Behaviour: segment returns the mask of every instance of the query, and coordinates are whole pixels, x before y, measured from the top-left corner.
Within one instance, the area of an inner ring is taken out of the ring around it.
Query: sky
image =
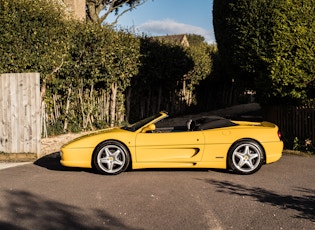
[[[212,12],[213,0],[196,0],[198,1],[190,0],[148,0],[148,1],[130,12],[128,12],[119,18],[117,26],[119,26],[133,30],[137,33],[140,34],[144,33],[150,36],[158,36],[178,34],[195,34],[202,35],[208,43],[215,43],[212,19]],[[108,20],[108,22],[114,21],[114,17],[112,15]]]

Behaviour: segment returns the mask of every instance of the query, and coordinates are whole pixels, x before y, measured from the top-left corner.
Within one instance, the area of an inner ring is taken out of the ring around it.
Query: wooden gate
[[[22,73],[18,74],[1,74],[0,77],[0,160],[20,161],[34,159],[38,157],[40,153],[41,137],[40,101],[40,77],[39,73]]]

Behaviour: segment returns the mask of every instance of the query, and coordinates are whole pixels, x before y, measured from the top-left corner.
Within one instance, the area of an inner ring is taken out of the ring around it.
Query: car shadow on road
[[[89,168],[67,167],[64,166],[60,164],[61,157],[59,152],[55,152],[44,156],[40,158],[34,162],[35,165],[55,171],[82,171],[91,173],[96,174],[100,174],[97,170],[93,168],[89,169]],[[137,172],[141,171],[146,172],[196,172],[214,172],[226,174],[234,174],[234,173],[228,170],[224,169],[202,168],[157,168],[135,169],[131,169],[131,167],[128,167],[127,172]]]
[[[212,179],[205,180],[205,182],[210,184],[216,186],[218,192],[233,195],[237,195],[241,197],[251,197],[260,202],[274,206],[276,206],[282,209],[290,209],[295,210],[299,213],[293,217],[297,218],[306,219],[315,222],[315,216],[314,212],[315,202],[315,190],[307,188],[296,187],[295,190],[302,194],[297,196],[286,194],[279,194],[273,191],[268,190],[264,188],[256,187],[251,187],[240,184],[227,181],[220,181]]]
[[[61,159],[60,154],[59,152],[56,152],[49,154],[42,157],[35,161],[34,164],[38,166],[46,168],[50,170],[59,171],[84,171],[94,173],[96,173],[94,169],[90,169],[73,167],[66,167],[62,165],[61,165],[60,161]]]
[[[92,169],[86,168],[70,167],[66,167],[62,165],[61,165],[60,161],[61,159],[60,154],[59,152],[55,152],[50,154],[49,154],[42,157],[35,161],[34,164],[41,167],[51,170],[56,171],[82,171],[95,174],[100,174],[96,169],[90,168]],[[224,169],[220,169],[200,168],[196,168],[192,169],[188,168],[154,168],[140,169],[136,169],[132,170],[130,166],[127,170],[127,172],[142,172],[140,171],[147,172],[210,172],[214,172],[228,174],[233,173],[229,171]]]
[[[0,229],[5,230],[39,229],[66,229],[70,230],[83,229],[93,229],[97,230],[104,229],[124,229],[128,230],[139,229],[127,225],[123,222],[120,216],[116,216],[112,214],[104,208],[84,208],[72,205],[37,194],[25,190],[11,189],[2,191],[3,201],[1,205]]]

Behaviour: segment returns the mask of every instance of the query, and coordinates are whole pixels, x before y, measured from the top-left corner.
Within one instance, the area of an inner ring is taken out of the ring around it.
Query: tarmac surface
[[[49,229],[65,229],[69,230],[86,229],[160,230],[177,229],[219,230],[232,229],[315,229],[315,189],[314,176],[315,156],[305,156],[285,155],[277,162],[263,166],[259,171],[254,174],[245,176],[234,174],[226,170],[204,169],[152,169],[127,171],[116,176],[101,175],[92,169],[68,168],[59,164],[60,156],[57,152],[39,159],[32,163],[0,163],[1,167],[12,166],[0,171],[0,230]]]

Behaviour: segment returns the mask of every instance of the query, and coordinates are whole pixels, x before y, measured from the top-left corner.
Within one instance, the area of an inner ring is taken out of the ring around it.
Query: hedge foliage
[[[43,80],[48,76],[53,73],[55,69],[62,64],[63,60],[67,55],[69,46],[69,28],[70,20],[65,20],[64,12],[62,8],[53,1],[43,0],[34,1],[26,0],[0,0],[0,19],[1,23],[0,32],[0,48],[1,52],[0,59],[0,72],[40,72]]]
[[[315,0],[279,0],[275,1],[261,0],[214,0],[213,17],[214,15],[214,28],[219,51],[227,71],[227,73],[244,87],[256,90],[258,98],[262,103],[272,102],[275,103],[300,103],[311,95],[308,93],[314,84],[315,76],[315,48],[314,44],[315,34]]]
[[[183,112],[197,103],[195,97],[195,88],[201,80],[207,77],[211,71],[211,53],[208,45],[204,41],[197,42],[191,47],[185,48],[172,42],[164,42],[146,36],[138,37],[124,30],[115,30],[108,26],[74,21],[64,13],[64,9],[48,0],[0,0],[1,13],[0,22],[2,26],[0,30],[0,72],[41,72],[41,92],[46,124],[44,128],[45,135],[52,135],[70,131],[75,132],[85,130],[91,130],[119,124],[144,117],[163,109],[169,109],[173,114]]]

